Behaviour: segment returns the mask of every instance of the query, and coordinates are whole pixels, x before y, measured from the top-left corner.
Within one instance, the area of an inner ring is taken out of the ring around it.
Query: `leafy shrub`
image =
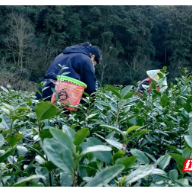
[[[135,86],[128,86],[126,87],[106,85],[104,88],[100,88],[96,94],[83,99],[85,103],[78,106],[78,110],[68,114],[64,113],[61,103],[54,105],[49,102],[40,101],[36,101],[33,93],[20,91],[16,91],[2,87],[0,94],[0,171],[1,186],[83,186],[87,187],[92,186],[110,186],[114,187],[131,186],[144,186],[151,187],[158,186],[162,187],[169,186],[192,186],[192,176],[190,172],[182,172],[182,168],[185,158],[192,158],[192,113],[191,104],[192,98],[191,94],[192,90],[192,76],[188,76],[184,70],[185,76],[176,79],[176,84],[170,83],[169,88],[161,85],[160,93],[156,91],[156,85],[152,83],[152,90],[151,94],[144,94],[142,97],[137,95]],[[36,103],[35,109],[32,103]]]

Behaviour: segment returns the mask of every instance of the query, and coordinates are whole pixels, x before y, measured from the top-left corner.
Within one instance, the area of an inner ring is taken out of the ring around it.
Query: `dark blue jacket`
[[[47,83],[50,81],[48,79],[56,80],[56,76],[65,73],[69,73],[64,75],[74,78],[83,82],[88,85],[87,86],[86,90],[84,91],[90,95],[90,94],[96,91],[96,82],[95,71],[94,66],[90,58],[89,50],[88,49],[86,45],[85,46],[79,45],[76,45],[68,47],[61,54],[57,56],[47,71],[44,77],[44,78],[48,80]],[[67,67],[69,68],[61,70],[63,66]]]

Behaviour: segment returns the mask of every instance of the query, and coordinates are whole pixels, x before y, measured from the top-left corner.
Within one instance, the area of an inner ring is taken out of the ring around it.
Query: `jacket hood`
[[[82,53],[88,56],[89,57],[90,57],[89,50],[88,50],[86,45],[76,45],[68,47],[63,51],[64,54],[77,53]]]

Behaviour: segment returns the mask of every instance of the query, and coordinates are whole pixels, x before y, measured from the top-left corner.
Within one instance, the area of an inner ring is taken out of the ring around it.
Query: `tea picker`
[[[164,75],[160,70],[161,69],[156,69],[158,70],[150,70],[146,72],[149,77],[140,82],[137,89],[137,94],[138,92],[141,96],[145,90],[146,91],[149,93],[150,93],[152,89],[151,84],[153,79],[156,83],[158,83],[160,79],[158,75],[158,73],[161,73],[165,78],[165,73]],[[166,79],[164,79],[162,83],[162,85],[167,86],[167,82]],[[160,87],[158,86],[156,87],[157,91],[160,91]]]
[[[79,101],[83,91],[89,95],[96,92],[97,86],[97,81],[95,75],[95,70],[94,66],[100,63],[101,59],[101,55],[100,50],[97,46],[93,46],[88,42],[85,43],[71,46],[66,48],[63,52],[56,57],[48,69],[44,76],[44,84],[42,88],[39,87],[36,93],[36,99],[39,100],[41,99],[45,101],[50,101],[55,102],[56,96],[53,91],[55,89],[58,94],[61,98],[61,101],[66,104],[69,102],[70,104],[75,105],[80,102]],[[70,109],[72,108],[67,108]]]

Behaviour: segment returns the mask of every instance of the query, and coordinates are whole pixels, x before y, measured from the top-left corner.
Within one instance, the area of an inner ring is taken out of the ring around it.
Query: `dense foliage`
[[[125,186],[129,187],[136,186],[148,186],[152,187],[157,186],[182,186],[187,187],[192,186],[192,177],[191,172],[182,172],[182,168],[184,163],[185,158],[192,158],[192,78],[185,69],[181,78],[177,78],[175,84],[170,83],[169,87],[163,86],[160,79],[159,85],[161,89],[159,93],[156,89],[156,84],[152,83],[152,93],[139,96],[135,91],[135,87],[131,85],[124,87],[110,85],[99,89],[97,93],[93,96],[84,98],[85,103],[78,106],[78,110],[68,114],[63,111],[62,104],[58,101],[56,105],[51,104],[50,102],[36,101],[33,93],[12,90],[10,86],[1,88],[0,99],[0,185],[5,186],[116,186]],[[165,72],[165,67],[161,72]],[[32,105],[36,102],[36,106]]]
[[[143,79],[146,75],[145,71],[151,69],[162,68],[162,66],[168,66],[169,73],[168,80],[172,81],[181,74],[181,67],[186,67],[191,70],[192,52],[192,7],[190,6],[0,6],[0,55],[1,59],[0,64],[0,72],[3,73],[10,70],[22,79],[26,78],[39,83],[43,78],[45,72],[57,54],[61,53],[65,47],[71,45],[88,41],[99,46],[102,50],[103,54],[103,61],[101,65],[97,67],[96,74],[98,79],[101,84],[118,84],[129,85],[135,81]]]

